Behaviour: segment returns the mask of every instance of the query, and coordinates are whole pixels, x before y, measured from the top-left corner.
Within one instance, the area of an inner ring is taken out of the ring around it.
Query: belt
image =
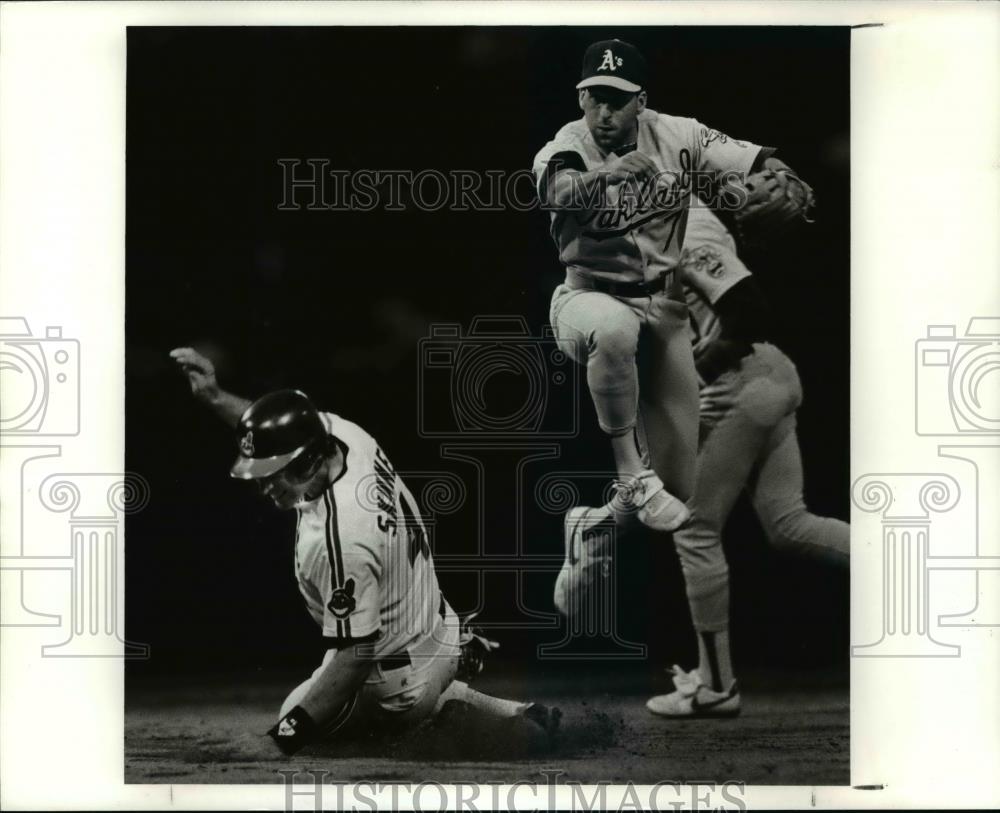
[[[408,652],[404,650],[379,659],[379,663],[383,670],[390,671],[396,669],[407,667],[412,665],[412,661]],[[446,603],[442,592],[439,603],[438,613],[443,621],[446,616]]]
[[[589,288],[621,298],[638,298],[650,296],[664,290],[667,277],[670,272],[664,270],[655,279],[639,282],[617,282],[609,280],[596,278],[590,278],[586,281]]]

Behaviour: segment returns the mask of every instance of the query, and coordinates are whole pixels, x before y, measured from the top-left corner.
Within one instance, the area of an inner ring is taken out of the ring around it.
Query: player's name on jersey
[[[580,225],[591,230],[627,231],[653,220],[667,216],[678,216],[687,210],[694,194],[703,201],[710,201],[714,208],[735,209],[740,207],[748,194],[742,184],[742,173],[725,173],[689,171],[676,172],[665,170],[650,178],[641,181],[629,179],[612,187],[604,176],[601,183],[588,185],[581,181],[573,181],[568,206],[577,212]]]

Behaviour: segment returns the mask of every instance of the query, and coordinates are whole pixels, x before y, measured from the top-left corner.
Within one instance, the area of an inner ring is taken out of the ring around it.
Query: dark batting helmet
[[[305,394],[297,390],[279,390],[263,396],[251,404],[241,417],[237,429],[239,455],[231,468],[231,476],[240,479],[252,479],[268,477],[277,473],[307,452],[325,451],[331,438],[315,406]]]

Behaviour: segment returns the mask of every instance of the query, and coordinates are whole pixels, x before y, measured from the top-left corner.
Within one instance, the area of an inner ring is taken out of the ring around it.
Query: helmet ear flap
[[[294,478],[300,480],[306,479],[314,474],[320,463],[335,452],[337,448],[337,441],[334,436],[327,434],[312,442],[301,454],[286,467],[289,474]]]

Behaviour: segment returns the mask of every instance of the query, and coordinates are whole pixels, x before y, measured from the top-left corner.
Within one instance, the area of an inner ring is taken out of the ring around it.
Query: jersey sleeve
[[[693,132],[693,154],[698,156],[697,168],[703,171],[749,173],[758,154],[765,148],[747,141],[737,140],[718,130],[709,127],[694,119],[689,119]]]
[[[544,204],[548,203],[548,191],[552,178],[561,170],[572,170],[583,173],[586,169],[582,155],[576,152],[560,152],[555,154],[541,167],[536,171],[536,190],[540,201]]]
[[[375,641],[381,633],[380,611],[381,607],[380,596],[381,564],[367,548],[353,545],[346,551],[340,541],[334,538],[327,547],[327,555],[319,565],[323,584],[323,635],[329,647],[339,649],[352,644]]]
[[[586,168],[585,156],[581,145],[575,136],[566,134],[564,129],[555,138],[547,143],[536,155],[532,164],[532,171],[535,177],[536,187],[540,200],[544,201],[547,188],[548,179],[561,169],[577,169],[584,172]]]

